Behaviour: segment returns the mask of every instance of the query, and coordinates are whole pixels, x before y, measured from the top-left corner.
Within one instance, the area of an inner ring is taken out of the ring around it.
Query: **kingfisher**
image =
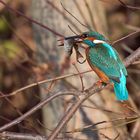
[[[80,35],[74,36],[71,38],[77,38],[81,41],[78,41],[78,42],[86,44],[86,58],[89,64],[92,69],[98,76],[102,82],[106,84],[111,82],[112,83],[113,83],[115,95],[116,95],[117,100],[122,101],[128,100],[128,92],[126,87],[126,83],[127,71],[122,61],[119,56],[118,52],[112,47],[107,39],[101,34],[97,32],[93,31],[87,31],[89,32],[85,32]],[[67,37],[70,38],[72,37]]]

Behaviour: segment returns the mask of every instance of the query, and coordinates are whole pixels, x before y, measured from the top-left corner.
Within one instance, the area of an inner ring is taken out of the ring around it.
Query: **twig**
[[[50,135],[48,139],[49,140],[54,140],[57,136],[59,133],[71,118],[83,102],[91,96],[97,92],[101,91],[105,86],[103,88],[103,84],[102,86],[96,89],[95,88],[95,87],[92,88],[94,89],[87,93],[86,95],[88,96],[82,96],[78,102],[72,106],[71,110],[68,111],[66,116],[65,114],[62,119],[60,121],[57,126],[54,130]],[[125,66],[127,66],[134,62],[136,59],[136,58],[140,57],[140,48],[138,49],[131,54],[130,56],[126,58],[124,62]],[[134,56],[136,55],[137,57]]]
[[[120,134],[119,132],[118,135],[113,139],[116,140],[119,138]]]
[[[140,64],[140,60],[136,61],[132,64],[135,65]]]
[[[132,49],[125,44],[123,42],[121,45],[123,50],[131,54],[133,51],[133,49]]]
[[[91,96],[97,92],[101,91],[105,86],[102,85],[99,87],[94,86],[91,90],[91,88],[88,90],[84,92],[86,93],[81,95],[83,96],[79,96],[79,97],[76,103],[71,106],[67,112],[66,110],[66,112],[60,121],[57,126],[50,135],[48,140],[54,140],[57,136],[59,133],[71,118],[74,114],[84,101],[88,99]],[[42,101],[27,112],[21,116],[11,122],[4,125],[5,126],[0,127],[0,130],[1,132],[19,123],[29,116],[30,115],[37,111],[37,110],[41,108],[46,104],[48,103],[55,98],[59,96],[66,95],[71,95],[75,96],[78,95],[76,91],[76,93],[74,92],[68,92],[64,93],[60,92],[56,94],[51,96],[46,99]],[[127,58],[126,59],[124,62],[125,65],[127,66],[134,62],[136,59],[136,58],[140,57],[140,48],[139,48],[134,52]],[[133,122],[136,120],[131,120],[133,121],[126,122],[129,123]],[[120,124],[123,125],[125,124]],[[103,129],[105,128],[100,128]],[[137,117],[136,119],[138,119]]]
[[[84,91],[84,84],[82,74],[80,74],[80,72],[78,68],[74,62],[73,65],[79,74],[80,80],[81,80],[82,92]]]
[[[112,45],[119,43],[125,39],[129,37],[138,33],[140,33],[140,30],[136,30],[138,31],[135,31],[119,39],[113,42]]]
[[[47,3],[55,10],[65,18],[76,30],[76,31],[80,33],[82,31],[77,27],[79,26],[75,26],[77,25],[69,18],[59,9],[57,8],[59,7],[57,7],[53,4],[54,3],[49,0],[47,0],[46,3]]]
[[[44,136],[32,134],[22,133],[8,132],[2,132],[4,133],[0,133],[0,138],[3,139],[14,140],[12,139],[17,140],[21,139],[20,140],[22,139],[27,140],[44,140],[48,139]]]
[[[68,27],[72,32],[73,33],[76,35],[78,35],[72,28],[69,24]]]
[[[81,10],[80,5],[76,0],[73,0],[73,1],[77,8],[85,23],[88,27],[90,30],[91,28],[85,16],[84,15],[83,10]]]
[[[20,116],[23,115],[21,111],[16,107],[8,97],[4,97],[7,102],[15,109]],[[0,90],[0,95],[4,96],[2,95],[4,95]]]
[[[86,7],[89,14],[90,18],[93,28],[95,28],[96,30],[96,28],[93,16],[92,12],[88,3],[87,0],[84,0],[85,4]]]
[[[58,92],[58,93],[47,98],[42,101],[35,106],[24,114],[16,119],[8,123],[1,127],[0,128],[0,132],[1,132],[19,123],[32,114],[41,108],[52,100],[56,98],[57,97],[65,95],[72,95],[76,97],[77,91],[76,93],[74,92]]]
[[[123,6],[130,9],[135,10],[140,10],[140,7],[133,6],[125,4],[123,1],[119,0],[118,0],[122,5]]]
[[[136,60],[140,58],[140,46],[139,48],[135,50],[132,54],[127,57],[124,61],[125,66],[127,67],[131,64],[133,64]]]
[[[50,129],[45,126],[41,121],[37,119],[38,124],[45,129],[49,131],[54,131]]]
[[[84,27],[88,29],[88,26],[84,24],[76,17],[65,8],[61,2],[61,5],[65,11],[69,14],[75,19],[77,20],[75,21],[77,21]]]
[[[83,104],[83,105],[80,106],[84,108],[94,109],[95,111],[95,109],[103,111],[103,112],[112,113],[120,116],[121,114],[121,116],[125,114],[123,113],[117,112],[110,110],[99,107],[95,107],[91,106],[87,105],[89,106]]]
[[[106,134],[100,133],[99,132],[100,135],[104,137],[104,138],[108,140],[112,140],[112,139],[105,135]]]
[[[88,91],[88,89],[83,96],[80,96],[78,101],[74,104],[69,109],[62,118],[54,130],[50,135],[48,138],[48,140],[54,140],[57,136],[59,133],[68,122],[74,114],[84,101],[88,99],[89,97],[103,89],[105,86],[101,85],[100,87],[96,87],[96,83],[92,90]]]
[[[0,138],[3,140],[47,140],[47,137],[45,136],[33,134],[23,133],[10,132],[6,131],[1,133],[0,134]],[[81,139],[69,137],[64,137],[66,138],[57,138],[54,140],[87,140],[85,139]]]
[[[35,83],[30,84],[26,86],[12,92],[6,95],[0,96],[0,98],[7,97],[8,97],[18,94],[16,93],[20,93],[20,92],[25,90],[39,85],[42,84],[50,82],[59,80],[70,77],[74,76],[78,76],[79,74],[79,73],[75,73],[77,74],[69,74],[57,77],[51,79],[47,79],[46,81],[46,79]],[[88,73],[88,72],[92,72],[92,70],[88,70],[80,73],[80,74]]]
[[[17,14],[21,16],[27,20],[32,23],[34,23],[46,29],[47,30],[48,30],[54,34],[61,37],[65,37],[64,36],[50,28],[42,24],[37,21],[32,19],[32,18],[26,16],[22,13],[19,11],[14,9],[7,5],[4,1],[0,0],[0,3],[4,5],[7,9],[8,10]]]
[[[126,123],[130,121],[128,121],[126,120],[131,120],[129,119],[133,120],[131,119],[135,120],[140,118],[139,116],[135,116],[133,117],[127,117],[119,118],[112,120],[108,121],[104,120],[106,121],[101,121],[94,124],[87,125],[81,128],[78,128],[71,131],[66,131],[66,133],[74,133],[81,132],[86,129],[91,129],[95,131],[96,130],[98,130],[98,128],[94,129],[92,129],[92,126],[102,125],[103,124],[107,124],[113,122],[117,122],[121,120],[122,121],[123,120],[127,121]],[[104,127],[100,129],[106,129]],[[117,126],[120,125],[122,124],[117,124]],[[113,126],[109,126],[110,128]]]
[[[96,131],[106,129],[108,129],[120,127],[131,123],[135,122],[140,119],[140,117],[136,117],[135,119],[129,121],[119,124],[112,126],[105,127],[92,129],[92,131]]]
[[[106,121],[100,121],[102,122],[98,122],[94,124],[87,125],[81,128],[77,128],[71,131],[66,131],[66,133],[74,133],[81,132],[85,130],[90,129],[94,126],[101,125],[99,124],[109,123]]]
[[[57,126],[50,135],[48,140],[54,140],[57,136],[59,133],[64,127],[68,122],[74,114],[84,101],[88,99],[91,96],[96,93],[100,91],[107,86],[102,85],[99,87],[97,87],[96,83],[95,86],[92,88],[90,88],[84,92],[81,97],[80,95],[76,103],[72,105],[64,115],[60,121]],[[0,132],[1,132],[19,123],[29,116],[30,115],[37,111],[37,110],[41,108],[46,104],[48,103],[55,98],[59,96],[66,95],[72,95],[76,97],[79,96],[77,95],[82,93],[80,92],[79,94],[78,91],[72,92],[73,91],[69,91],[67,92],[58,92],[57,94],[53,95],[42,101],[27,112],[21,116],[11,122],[4,125],[5,126],[0,127]],[[140,48],[137,49],[137,50],[133,52],[130,56],[126,58],[124,62],[125,66],[129,66],[132,63],[138,58],[140,57]],[[131,123],[135,121],[140,118],[137,118],[133,120],[122,124],[120,125],[114,126],[117,127],[122,126],[126,124]],[[99,128],[102,129],[107,129],[105,128]],[[108,128],[110,128],[109,126]],[[59,78],[60,80],[60,77]]]

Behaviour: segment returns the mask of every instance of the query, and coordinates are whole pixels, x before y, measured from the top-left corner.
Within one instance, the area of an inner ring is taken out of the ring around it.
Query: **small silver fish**
[[[80,58],[84,58],[80,52],[79,53],[78,47],[79,49],[79,43],[81,42],[78,42],[80,36],[76,35],[77,36],[73,36],[62,38],[64,39],[60,39],[57,41],[61,41],[61,44],[58,46],[64,46],[65,53],[66,55],[66,59],[70,59],[70,57],[73,52],[73,47],[75,50],[76,54],[76,58],[77,62],[79,62],[81,64],[85,62],[87,60],[84,60],[80,61]]]
[[[65,39],[64,42],[64,48],[66,55],[67,58],[71,58],[70,57],[73,52],[73,47],[75,50],[76,54],[76,58],[77,62],[79,62],[81,64],[85,62],[85,60],[80,61],[80,58],[84,59],[82,58],[84,58],[80,52],[79,53],[78,47],[79,49],[78,42],[77,44],[73,38],[68,38],[70,39]]]
[[[73,52],[74,44],[74,39],[64,39],[64,49],[67,57],[70,57]]]

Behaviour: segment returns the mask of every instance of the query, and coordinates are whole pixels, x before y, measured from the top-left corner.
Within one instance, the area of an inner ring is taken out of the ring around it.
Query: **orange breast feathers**
[[[93,37],[87,37],[87,39],[91,41],[95,40],[95,38]]]
[[[87,48],[86,51],[86,58],[89,64],[92,69],[104,83],[109,83],[109,77],[106,76],[104,72],[103,72],[99,69],[93,64],[91,63],[88,53],[89,55],[89,49],[91,48]]]

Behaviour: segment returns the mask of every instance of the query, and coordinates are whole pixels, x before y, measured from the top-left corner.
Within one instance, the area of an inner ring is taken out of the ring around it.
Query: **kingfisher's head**
[[[95,45],[100,44],[107,43],[108,41],[103,35],[98,33],[99,32],[91,31],[87,31],[89,32],[85,32],[79,35],[67,37],[65,37],[65,40],[69,40],[70,39],[75,40],[75,42],[79,43],[83,43],[90,47],[94,47]]]
[[[85,32],[81,35],[80,39],[83,40],[81,42],[89,46],[89,47],[93,47],[98,44],[101,44],[106,43],[107,39],[102,35],[97,32],[93,31],[87,31],[89,32]]]

